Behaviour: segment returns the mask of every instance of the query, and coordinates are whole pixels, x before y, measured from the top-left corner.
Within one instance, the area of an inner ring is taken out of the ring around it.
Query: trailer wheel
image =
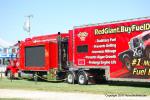
[[[69,71],[67,74],[67,83],[72,84],[76,83],[75,82],[75,76],[76,78],[75,73],[76,72]]]
[[[78,77],[78,84],[83,85],[87,85],[88,83],[88,77],[86,73],[87,72],[82,71],[84,72],[79,72]]]
[[[8,70],[7,73],[7,78],[9,79],[13,79],[13,75],[11,70]]]

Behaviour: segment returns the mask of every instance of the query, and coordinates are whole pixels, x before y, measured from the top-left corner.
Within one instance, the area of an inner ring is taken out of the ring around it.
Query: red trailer
[[[52,35],[33,37],[34,38],[29,38],[24,41],[20,42],[20,65],[19,70],[24,73],[29,74],[36,75],[40,77],[44,77],[48,80],[59,80],[66,79],[68,83],[72,84],[76,82],[80,84],[87,84],[90,82],[100,82],[104,80],[121,81],[149,82],[150,82],[150,39],[149,41],[150,35],[150,18],[140,18],[138,19],[126,20],[107,23],[102,23],[75,27],[66,34],[60,33]]]
[[[108,23],[102,23],[93,25],[89,25],[76,27],[73,29],[72,38],[73,36],[72,48],[73,52],[70,58],[73,58],[70,60],[73,64],[73,68],[78,69],[82,69],[82,71],[77,74],[78,79],[80,84],[87,84],[88,80],[92,77],[92,78],[105,76],[105,80],[126,81],[146,82],[150,82],[150,18],[141,18],[143,19],[138,19],[126,20]],[[91,74],[93,69],[95,74]],[[80,77],[82,81],[80,83]]]
[[[27,38],[25,41],[21,41],[20,44],[20,68],[19,66],[20,72],[22,72],[25,74],[33,75],[33,76],[37,75],[40,77],[44,77],[44,76],[49,80],[64,79],[67,67],[67,60],[68,38],[68,34],[55,34],[53,35],[39,36],[31,38]],[[59,73],[60,75],[57,74]]]

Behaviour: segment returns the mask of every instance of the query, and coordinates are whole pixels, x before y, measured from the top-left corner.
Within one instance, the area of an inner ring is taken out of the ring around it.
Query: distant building
[[[6,65],[9,63],[7,61],[16,57],[17,49],[19,49],[15,46],[11,46],[13,47],[5,48],[0,47],[0,65]]]
[[[8,64],[8,60],[12,59],[12,58],[16,57],[17,47],[15,46],[11,46],[5,41],[1,39],[0,40],[0,65],[2,66],[3,65],[7,65]]]

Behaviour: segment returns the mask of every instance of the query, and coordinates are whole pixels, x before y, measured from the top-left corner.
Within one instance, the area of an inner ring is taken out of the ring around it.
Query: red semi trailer
[[[138,19],[126,20],[107,23],[102,23],[98,24],[81,26],[75,27],[66,34],[59,33],[54,35],[41,36],[30,38],[20,42],[20,60],[19,71],[27,74],[36,75],[43,78],[44,76],[48,80],[59,80],[66,79],[68,83],[72,84],[76,82],[80,84],[87,84],[90,82],[100,82],[104,80],[113,81],[125,81],[146,82],[150,82],[150,22],[150,18],[140,18]]]

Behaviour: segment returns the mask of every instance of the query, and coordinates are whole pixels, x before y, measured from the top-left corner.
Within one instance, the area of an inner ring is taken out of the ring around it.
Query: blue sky
[[[85,24],[90,24],[106,22],[127,19],[150,16],[149,10],[150,10],[149,6],[150,2],[150,0],[0,0],[0,38],[13,43],[18,40],[23,40],[27,37],[29,37],[29,35],[23,29],[23,25],[25,20],[25,16],[32,14],[34,16],[31,20],[31,32],[32,36],[42,35],[47,34],[57,33],[58,31],[63,32],[67,32],[68,30],[73,28],[73,26],[77,26]]]

